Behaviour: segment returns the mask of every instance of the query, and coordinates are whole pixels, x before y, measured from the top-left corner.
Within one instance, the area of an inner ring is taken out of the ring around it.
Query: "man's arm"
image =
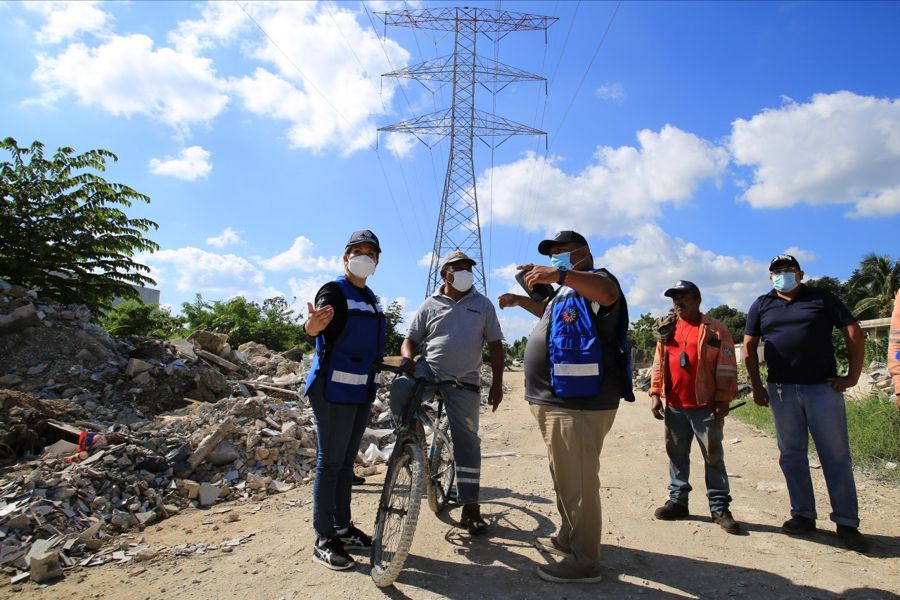
[[[583,297],[591,301],[596,302],[603,306],[611,306],[619,299],[619,292],[615,283],[609,278],[599,273],[580,271],[566,271],[565,284]],[[530,288],[539,283],[554,284],[558,282],[560,275],[560,270],[545,266],[533,266],[526,275],[525,282]]]
[[[411,361],[414,359],[418,351],[418,345],[409,338],[405,338],[401,345],[401,356]]]
[[[715,379],[716,385],[714,416],[718,419],[728,416],[730,403],[737,393],[737,371],[733,337],[727,327],[719,325],[717,331],[721,342],[717,358]]]
[[[508,307],[520,306],[535,316],[541,318],[546,307],[547,301],[541,302],[536,302],[527,296],[509,293],[505,293],[498,297],[498,303],[501,309]]]
[[[664,390],[664,375],[662,371],[663,353],[665,351],[663,342],[657,342],[655,352],[653,363],[651,369],[651,382],[648,394],[651,400],[651,413],[654,418],[661,420],[664,418],[661,396]]]
[[[744,358],[744,363],[748,373],[752,389],[753,399],[756,404],[762,406],[769,406],[769,401],[768,393],[761,380],[759,368],[758,347],[760,338],[756,336],[750,336],[745,333],[743,342]]]
[[[492,408],[492,412],[495,412],[502,401],[503,397],[502,383],[504,366],[504,352],[503,345],[501,340],[488,342],[493,379],[488,398]]]
[[[858,323],[854,322],[846,326],[841,330],[847,342],[848,355],[849,359],[849,366],[847,375],[842,377],[837,377],[829,381],[835,390],[842,392],[856,385],[860,376],[864,359],[865,348],[864,343],[864,335],[861,328]]]

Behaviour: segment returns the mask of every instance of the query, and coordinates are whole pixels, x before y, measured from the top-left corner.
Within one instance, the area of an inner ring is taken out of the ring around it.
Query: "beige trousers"
[[[557,537],[559,544],[571,550],[575,563],[586,568],[600,566],[602,517],[599,474],[600,458],[603,442],[615,419],[616,410],[602,410],[598,411],[576,410],[531,403],[530,408],[537,421],[548,450],[551,475],[557,497],[557,505],[562,521]]]

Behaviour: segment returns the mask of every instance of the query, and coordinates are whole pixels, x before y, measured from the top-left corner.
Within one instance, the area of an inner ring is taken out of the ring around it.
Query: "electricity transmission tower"
[[[441,257],[454,250],[461,250],[478,262],[473,270],[476,286],[485,294],[486,286],[473,157],[474,138],[478,138],[493,148],[515,135],[547,135],[541,131],[474,108],[476,83],[495,93],[515,81],[547,81],[542,77],[476,54],[476,42],[479,33],[496,42],[512,31],[547,30],[558,18],[509,11],[478,8],[444,8],[394,11],[379,13],[385,24],[453,33],[455,42],[454,53],[388,73],[383,76],[412,79],[423,82],[452,83],[452,104],[450,108],[384,127],[378,131],[410,133],[429,146],[449,135],[450,150],[427,287],[426,296],[443,284],[438,268]],[[436,140],[429,144],[425,137]],[[487,87],[488,82],[493,83],[493,89]]]

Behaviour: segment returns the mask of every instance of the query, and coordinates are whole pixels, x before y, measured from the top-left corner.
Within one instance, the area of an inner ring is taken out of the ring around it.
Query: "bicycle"
[[[371,577],[377,586],[386,587],[392,584],[402,569],[409,552],[417,524],[423,494],[427,493],[430,508],[437,514],[443,510],[450,496],[455,477],[452,441],[449,434],[449,421],[446,415],[441,416],[443,400],[438,398],[435,420],[431,416],[431,410],[421,401],[426,391],[437,391],[440,383],[414,376],[414,385],[395,432],[396,438],[394,448],[388,460],[383,490],[380,498],[373,537],[371,560]],[[381,363],[375,369],[405,375],[404,369]],[[433,428],[433,442],[426,453],[425,425]]]

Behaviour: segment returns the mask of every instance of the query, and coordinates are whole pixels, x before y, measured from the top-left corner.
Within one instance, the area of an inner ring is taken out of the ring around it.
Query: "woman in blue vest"
[[[316,339],[316,353],[304,390],[314,413],[317,431],[317,459],[314,489],[314,526],[317,536],[313,554],[314,560],[334,570],[351,569],[356,563],[346,550],[370,550],[372,539],[352,524],[350,504],[354,462],[369,417],[377,386],[372,367],[383,358],[385,342],[385,318],[376,296],[366,285],[366,280],[376,270],[381,250],[378,239],[369,229],[352,233],[343,255],[344,275],[324,285],[316,295],[315,306],[308,304],[309,317],[305,325],[305,331]]]

